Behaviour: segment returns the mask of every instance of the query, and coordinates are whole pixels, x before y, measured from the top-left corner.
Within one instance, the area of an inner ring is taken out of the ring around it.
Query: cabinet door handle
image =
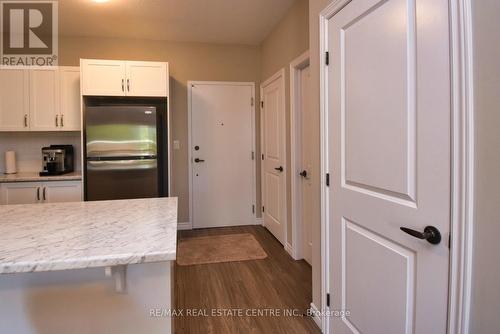
[[[43,187],[43,199],[45,202],[46,198],[46,187]]]
[[[40,187],[37,187],[37,201],[40,201]]]
[[[56,127],[59,127],[59,115],[56,115],[55,118],[55,123]]]
[[[64,114],[63,114],[59,117],[61,117],[60,121],[61,127],[64,127]]]
[[[130,81],[131,80],[127,79],[127,91],[130,91]]]
[[[121,82],[122,91],[124,92],[125,91],[124,84],[124,79],[122,79]]]
[[[28,116],[26,113],[24,116],[24,127],[28,127]]]

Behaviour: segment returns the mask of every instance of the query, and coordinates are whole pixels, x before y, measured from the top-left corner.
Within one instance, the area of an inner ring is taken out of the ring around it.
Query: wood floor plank
[[[175,266],[175,289],[174,304],[177,310],[184,310],[184,316],[174,318],[175,333],[181,334],[210,333],[222,334],[227,333],[298,333],[321,333],[312,319],[306,316],[282,316],[284,310],[296,310],[296,314],[304,315],[312,299],[312,278],[311,267],[304,261],[295,261],[286,252],[283,247],[263,226],[244,226],[242,227],[232,227],[183,231],[179,231],[179,239],[215,235],[238,233],[250,233],[254,235],[268,255],[267,259],[246,261],[183,266]],[[281,316],[246,316],[246,312],[270,312],[271,308],[280,310]],[[235,309],[242,310],[244,316],[210,316],[212,312],[222,312]],[[209,316],[186,316],[187,309],[205,311]]]

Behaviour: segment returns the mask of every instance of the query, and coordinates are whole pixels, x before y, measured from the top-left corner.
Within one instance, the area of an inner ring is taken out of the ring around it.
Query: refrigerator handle
[[[124,88],[124,80],[122,77],[121,81],[121,85],[123,93],[125,91]]]

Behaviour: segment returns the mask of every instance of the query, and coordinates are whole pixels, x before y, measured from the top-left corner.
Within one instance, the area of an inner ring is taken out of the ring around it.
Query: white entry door
[[[285,124],[284,81],[284,71],[280,71],[261,85],[261,114],[262,166],[262,190],[263,216],[264,226],[284,245],[286,241],[285,239],[286,217],[286,167]]]
[[[450,67],[448,0],[353,0],[326,22],[327,48],[330,60],[327,70],[327,171],[331,174],[327,197],[327,213],[329,264],[329,290],[332,300],[331,309],[349,311],[349,316],[332,318],[331,333],[409,334],[446,333],[447,321],[450,214],[450,131],[451,126]],[[401,227],[414,230],[414,236],[402,231]],[[437,230],[442,237],[438,244]]]
[[[224,226],[247,225],[255,223],[255,210],[254,189],[255,185],[254,170],[255,163],[253,151],[254,143],[253,113],[254,85],[250,83],[225,83],[196,82],[190,83],[191,127],[191,139],[192,221],[194,228],[200,228]]]
[[[314,211],[316,210],[316,203],[319,203],[319,195],[313,185],[313,170],[312,163],[316,149],[314,149],[316,136],[315,135],[315,123],[308,112],[310,103],[310,67],[308,66],[300,70],[299,74],[300,80],[299,86],[300,86],[300,132],[301,145],[300,150],[301,170],[298,176],[301,180],[301,187],[300,191],[301,195],[300,203],[301,221],[302,243],[301,248],[303,257],[308,263],[312,265],[312,220],[317,216]]]

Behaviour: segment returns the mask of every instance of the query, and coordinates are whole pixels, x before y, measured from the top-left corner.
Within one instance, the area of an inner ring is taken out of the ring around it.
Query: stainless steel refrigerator
[[[85,200],[103,200],[157,197],[165,195],[162,185],[163,173],[164,169],[160,157],[163,145],[159,141],[162,137],[158,132],[163,128],[158,125],[159,120],[157,106],[151,105],[100,105],[96,106],[87,106],[85,110]]]

